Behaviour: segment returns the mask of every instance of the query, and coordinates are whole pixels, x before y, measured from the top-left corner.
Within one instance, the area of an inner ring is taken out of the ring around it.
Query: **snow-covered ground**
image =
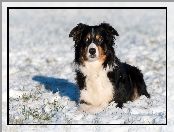
[[[174,73],[172,66],[174,63],[173,55],[174,43],[173,33],[174,27],[174,20],[172,16],[174,12],[170,4],[166,4],[168,7],[168,38],[168,66],[168,78],[167,82],[168,90],[166,87],[166,11],[163,9],[142,9],[138,10],[118,9],[99,10],[55,9],[11,9],[9,13],[9,77],[9,124],[166,124],[166,116],[168,119],[167,125],[155,125],[131,126],[127,125],[107,126],[92,125],[86,126],[76,125],[78,126],[57,126],[53,125],[45,126],[6,126],[7,118],[7,87],[6,80],[7,76],[6,72],[7,68],[6,59],[6,32],[3,33],[3,48],[2,55],[3,59],[2,90],[2,111],[3,131],[63,131],[104,131],[127,131],[131,132],[140,131],[174,131],[174,108],[172,104],[174,101],[172,76]],[[129,102],[125,104],[123,109],[115,108],[116,103],[112,102],[105,110],[100,113],[95,115],[87,113],[82,113],[78,111],[77,101],[79,96],[79,92],[77,86],[75,85],[73,64],[74,54],[72,38],[67,37],[72,28],[81,22],[91,25],[97,25],[104,21],[109,23],[118,31],[119,35],[116,39],[116,46],[115,48],[116,54],[122,61],[139,67],[143,72],[148,91],[151,95],[151,99],[147,99],[144,95],[134,102]],[[2,30],[6,31],[6,14],[3,14]],[[166,110],[166,88],[168,91],[168,114]],[[40,4],[34,6],[53,6],[52,4]],[[116,4],[114,6],[130,6],[132,5]],[[155,4],[140,5],[143,6],[156,6]],[[22,4],[22,6],[32,6],[32,4]],[[157,5],[159,6],[166,6],[162,3]],[[4,7],[9,5],[4,3]],[[3,8],[4,13],[7,8]],[[110,3],[108,6],[114,5]],[[13,5],[18,7],[18,4]],[[58,4],[54,6],[59,6]]]

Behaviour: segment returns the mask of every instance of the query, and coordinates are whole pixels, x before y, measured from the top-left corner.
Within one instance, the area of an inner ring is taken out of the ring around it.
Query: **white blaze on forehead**
[[[92,36],[94,39],[94,28],[92,28]]]
[[[94,28],[92,28],[92,34],[91,32],[92,36],[92,42],[93,44],[94,32]]]

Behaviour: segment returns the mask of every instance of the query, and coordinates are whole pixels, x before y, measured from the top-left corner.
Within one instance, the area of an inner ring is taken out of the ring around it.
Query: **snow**
[[[67,4],[63,3],[3,3],[2,6],[3,15],[2,20],[2,28],[3,32],[2,37],[2,90],[2,131],[7,132],[11,131],[15,132],[24,131],[32,132],[39,131],[69,131],[73,132],[82,131],[97,131],[104,132],[109,131],[113,132],[118,131],[132,132],[139,131],[143,132],[146,131],[170,132],[174,131],[174,110],[173,106],[174,100],[173,77],[174,71],[172,67],[174,63],[173,53],[174,45],[174,40],[173,35],[174,25],[173,12],[174,14],[173,3],[137,3],[137,6],[157,6],[168,7],[168,32],[167,57],[168,61],[167,68],[168,72],[167,89],[166,85],[166,15],[165,10],[142,9],[138,10],[127,10],[123,9],[111,10],[75,10],[51,9],[46,10],[42,9],[36,10],[32,9],[18,10],[16,9],[10,10],[10,18],[9,27],[10,31],[9,42],[9,123],[28,124],[95,124],[97,125],[72,125],[49,125],[17,126],[13,125],[7,126],[7,71],[7,66],[6,62],[7,58],[6,35],[6,7],[11,6],[89,6],[91,4],[82,3]],[[67,37],[72,28],[81,22],[91,25],[99,24],[104,21],[110,23],[118,32],[120,36],[116,37],[116,44],[115,48],[116,54],[122,61],[137,66],[142,70],[148,91],[151,95],[150,100],[144,96],[133,102],[128,102],[124,105],[123,109],[115,108],[116,103],[112,102],[108,107],[98,114],[81,113],[78,109],[77,101],[79,97],[79,90],[75,84],[73,64],[74,55],[72,38]],[[100,3],[101,6],[135,6],[135,3]],[[147,125],[122,125],[102,126],[96,124],[145,124]],[[166,113],[166,88],[167,90],[167,99],[168,105]],[[167,118],[167,125],[151,125],[154,124],[166,124],[166,116]],[[98,3],[91,3],[92,6],[99,6]]]

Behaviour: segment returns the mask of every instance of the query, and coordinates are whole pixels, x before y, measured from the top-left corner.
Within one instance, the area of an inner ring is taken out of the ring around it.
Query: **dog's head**
[[[112,50],[114,44],[115,34],[116,36],[120,35],[118,33],[113,27],[106,23],[101,23],[100,25],[96,26],[91,26],[84,24],[80,23],[75,27],[73,28],[69,35],[69,37],[73,37],[74,42],[75,40],[75,46],[74,44],[75,50],[75,62],[80,63],[78,62],[90,61],[94,61],[98,60],[104,62],[106,58],[108,52]]]

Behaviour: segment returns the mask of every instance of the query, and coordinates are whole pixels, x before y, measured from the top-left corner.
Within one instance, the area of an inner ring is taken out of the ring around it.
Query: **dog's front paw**
[[[122,110],[123,104],[124,103],[119,103],[115,106],[121,108]]]

